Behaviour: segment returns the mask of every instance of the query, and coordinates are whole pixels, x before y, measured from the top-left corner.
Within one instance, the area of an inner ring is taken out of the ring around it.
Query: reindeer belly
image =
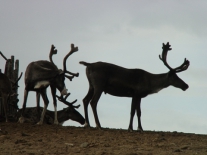
[[[36,82],[36,83],[34,87],[34,89],[47,88],[45,87],[49,86],[50,82],[48,81],[40,81]]]
[[[118,87],[108,86],[104,91],[104,92],[114,96],[127,97],[132,97],[134,93],[133,89],[124,87]]]

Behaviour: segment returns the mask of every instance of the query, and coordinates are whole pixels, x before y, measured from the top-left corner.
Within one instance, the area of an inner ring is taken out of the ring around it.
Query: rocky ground
[[[129,132],[125,130],[116,129],[112,129],[106,128],[102,130],[98,130],[93,128],[89,129],[85,129],[81,127],[77,127],[49,125],[43,125],[39,126],[26,123],[25,124],[13,123],[0,123],[0,155],[70,155],[111,155],[115,154],[132,155],[181,155],[185,154],[190,155],[207,155],[207,135],[189,134],[185,133],[171,132],[162,132],[146,131],[141,133],[137,132]]]

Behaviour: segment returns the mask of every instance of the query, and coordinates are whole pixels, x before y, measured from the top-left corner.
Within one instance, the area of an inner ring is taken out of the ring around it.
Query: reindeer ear
[[[70,112],[71,108],[68,106],[69,107],[65,108],[65,112]]]
[[[59,75],[64,74],[64,73],[60,68],[59,71]]]

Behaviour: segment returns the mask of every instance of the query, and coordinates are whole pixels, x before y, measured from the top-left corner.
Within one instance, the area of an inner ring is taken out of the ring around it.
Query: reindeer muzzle
[[[62,96],[69,94],[67,93],[68,89],[66,89],[65,85],[62,91],[61,90],[61,95],[64,95]]]
[[[186,84],[182,89],[184,91],[188,89],[190,87]]]

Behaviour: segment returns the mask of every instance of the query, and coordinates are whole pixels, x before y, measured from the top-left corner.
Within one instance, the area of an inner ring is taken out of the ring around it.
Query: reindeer
[[[77,100],[74,101],[70,103],[71,102],[66,101],[67,97],[71,94],[68,93],[64,99],[61,95],[60,97],[56,95],[56,96],[59,100],[69,106],[61,110],[57,111],[57,116],[59,124],[61,125],[66,121],[70,119],[74,121],[78,122],[83,125],[85,121],[85,120],[81,114],[76,110],[75,109],[75,108],[79,108],[80,105],[76,106],[73,105]],[[39,120],[37,117],[39,114],[39,112],[36,107],[27,107],[25,110],[24,115],[25,113],[25,122],[32,123],[32,124],[36,124]],[[53,124],[54,120],[54,112],[52,111],[46,110],[45,114],[44,123],[49,124]],[[18,119],[20,117],[22,110],[23,109],[18,109],[18,111],[16,115],[16,119]],[[43,110],[43,108],[41,107],[39,109],[41,113]]]
[[[5,116],[6,120],[6,122],[8,122],[7,109],[8,103],[10,99],[11,96],[14,95],[16,94],[13,94],[12,95],[12,90],[16,87],[18,82],[20,79],[22,75],[22,72],[21,74],[17,80],[15,81],[17,82],[14,82],[10,81],[8,77],[4,74],[0,72],[0,93],[2,98],[2,102],[4,109]]]
[[[189,67],[190,63],[189,61],[185,59],[182,65],[174,69],[169,66],[167,62],[167,54],[169,50],[171,50],[169,43],[165,44],[163,42],[162,52],[162,56],[158,55],[160,59],[169,70],[169,72],[161,74],[153,74],[141,69],[128,69],[112,64],[104,62],[89,63],[81,61],[80,64],[86,65],[86,74],[88,79],[89,85],[89,89],[87,94],[83,100],[85,116],[85,127],[90,127],[88,116],[88,107],[89,101],[92,108],[97,128],[101,129],[101,126],[98,117],[97,111],[97,107],[98,101],[101,96],[102,92],[104,92],[114,96],[125,97],[132,97],[131,110],[130,120],[128,130],[133,132],[133,119],[136,109],[138,120],[138,130],[143,131],[141,123],[141,107],[140,109],[141,99],[151,94],[157,93],[164,88],[171,86],[182,89],[184,92],[189,86],[185,82],[178,77],[176,73],[181,72],[185,70]]]
[[[60,91],[61,95],[61,96],[66,95],[67,95],[67,90],[64,81],[65,81],[65,77],[71,80],[75,77],[74,76],[78,77],[80,75],[77,73],[72,73],[68,71],[67,72],[66,64],[67,58],[73,53],[78,51],[78,47],[74,47],[74,44],[71,44],[71,51],[64,57],[63,62],[63,72],[62,70],[57,68],[57,66],[53,63],[52,58],[52,54],[56,54],[57,52],[54,45],[52,45],[50,53],[50,60],[51,62],[45,60],[41,60],[33,62],[30,63],[27,67],[25,74],[25,83],[24,98],[21,117],[19,118],[19,122],[22,123],[24,122],[24,111],[26,107],[26,104],[29,91],[35,91],[36,93],[37,107],[39,107],[39,101],[40,95],[42,96],[44,103],[44,108],[42,112],[40,120],[37,124],[43,124],[43,121],[49,102],[46,91],[47,87],[50,86],[53,99],[54,108],[55,112],[54,124],[58,124],[57,113],[56,89],[56,88]],[[67,73],[73,76],[66,75],[66,73]]]

